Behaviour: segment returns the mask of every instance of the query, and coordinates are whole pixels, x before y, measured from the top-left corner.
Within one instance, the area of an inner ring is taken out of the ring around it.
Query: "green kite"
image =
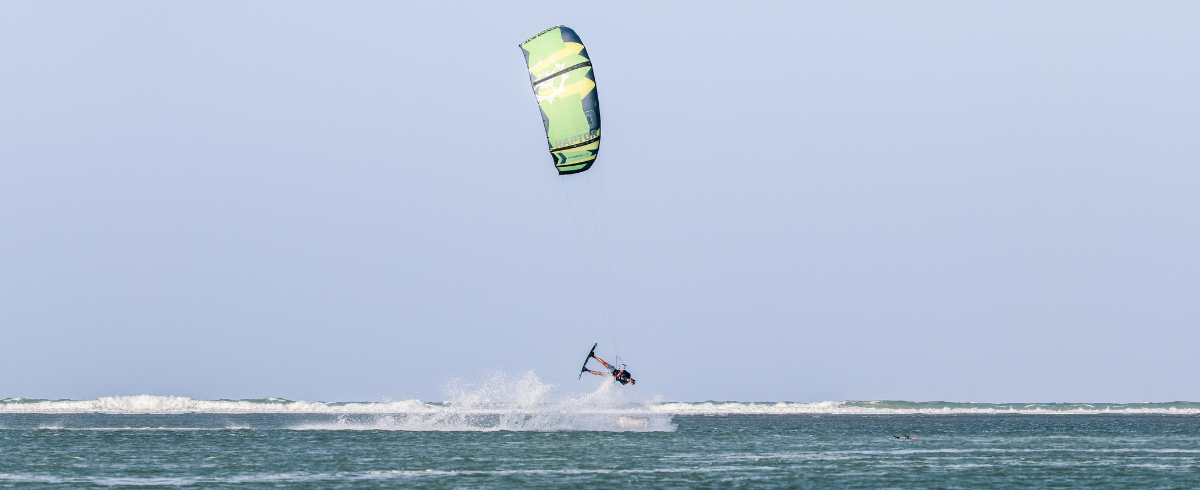
[[[519,45],[525,56],[531,83],[541,112],[551,155],[560,175],[579,173],[589,169],[597,157],[601,133],[601,126],[597,92],[591,61],[581,40],[571,28],[556,25],[539,33]]]

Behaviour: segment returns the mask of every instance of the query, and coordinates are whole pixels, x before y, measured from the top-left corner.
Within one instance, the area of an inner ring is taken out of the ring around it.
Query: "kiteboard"
[[[578,377],[577,379],[581,379],[582,373],[587,371],[586,365],[589,359],[594,355],[594,351],[599,342],[593,344],[593,346],[586,357]]]

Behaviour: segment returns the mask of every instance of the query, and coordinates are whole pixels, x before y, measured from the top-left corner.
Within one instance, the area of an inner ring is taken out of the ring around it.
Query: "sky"
[[[1194,366],[1200,332],[1200,4],[1193,2],[479,2],[127,2],[0,2],[0,397],[69,398],[148,394],[210,399],[276,397],[324,401],[443,400],[453,379],[531,371],[563,393],[595,387],[574,377],[593,341],[601,358],[618,352],[636,378],[639,396],[681,401],[942,400],[968,402],[1126,402],[1200,400],[1200,376]],[[558,23],[575,28],[593,60],[605,128],[599,160],[587,177],[603,199],[606,282],[594,288],[567,200],[572,185],[555,174],[518,43]],[[596,301],[601,287],[612,308],[606,323]]]

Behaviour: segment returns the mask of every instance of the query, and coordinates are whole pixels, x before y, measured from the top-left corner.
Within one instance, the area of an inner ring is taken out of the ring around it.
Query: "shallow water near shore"
[[[585,424],[610,423],[609,430],[547,428],[530,430],[498,428],[495,417],[529,418],[501,410],[476,420],[483,430],[417,429],[392,414],[270,413],[0,413],[0,488],[44,487],[341,488],[411,487],[430,488],[558,488],[597,485],[648,488],[999,488],[1062,486],[1102,488],[1187,488],[1200,486],[1200,415],[1047,413],[1033,414],[783,414],[665,415],[665,425],[627,430],[611,423],[616,414],[594,414]],[[893,439],[904,433],[918,439]]]

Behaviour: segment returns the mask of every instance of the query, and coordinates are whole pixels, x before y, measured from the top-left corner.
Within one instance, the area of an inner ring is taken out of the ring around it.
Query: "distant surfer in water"
[[[596,375],[602,376],[611,375],[615,381],[619,382],[623,385],[628,384],[636,384],[636,381],[633,379],[628,371],[624,369],[619,369],[609,364],[603,360],[595,356],[594,353],[589,353],[588,359],[595,359],[603,365],[609,372],[605,373],[591,370],[586,368],[586,360],[581,372],[587,372]]]

